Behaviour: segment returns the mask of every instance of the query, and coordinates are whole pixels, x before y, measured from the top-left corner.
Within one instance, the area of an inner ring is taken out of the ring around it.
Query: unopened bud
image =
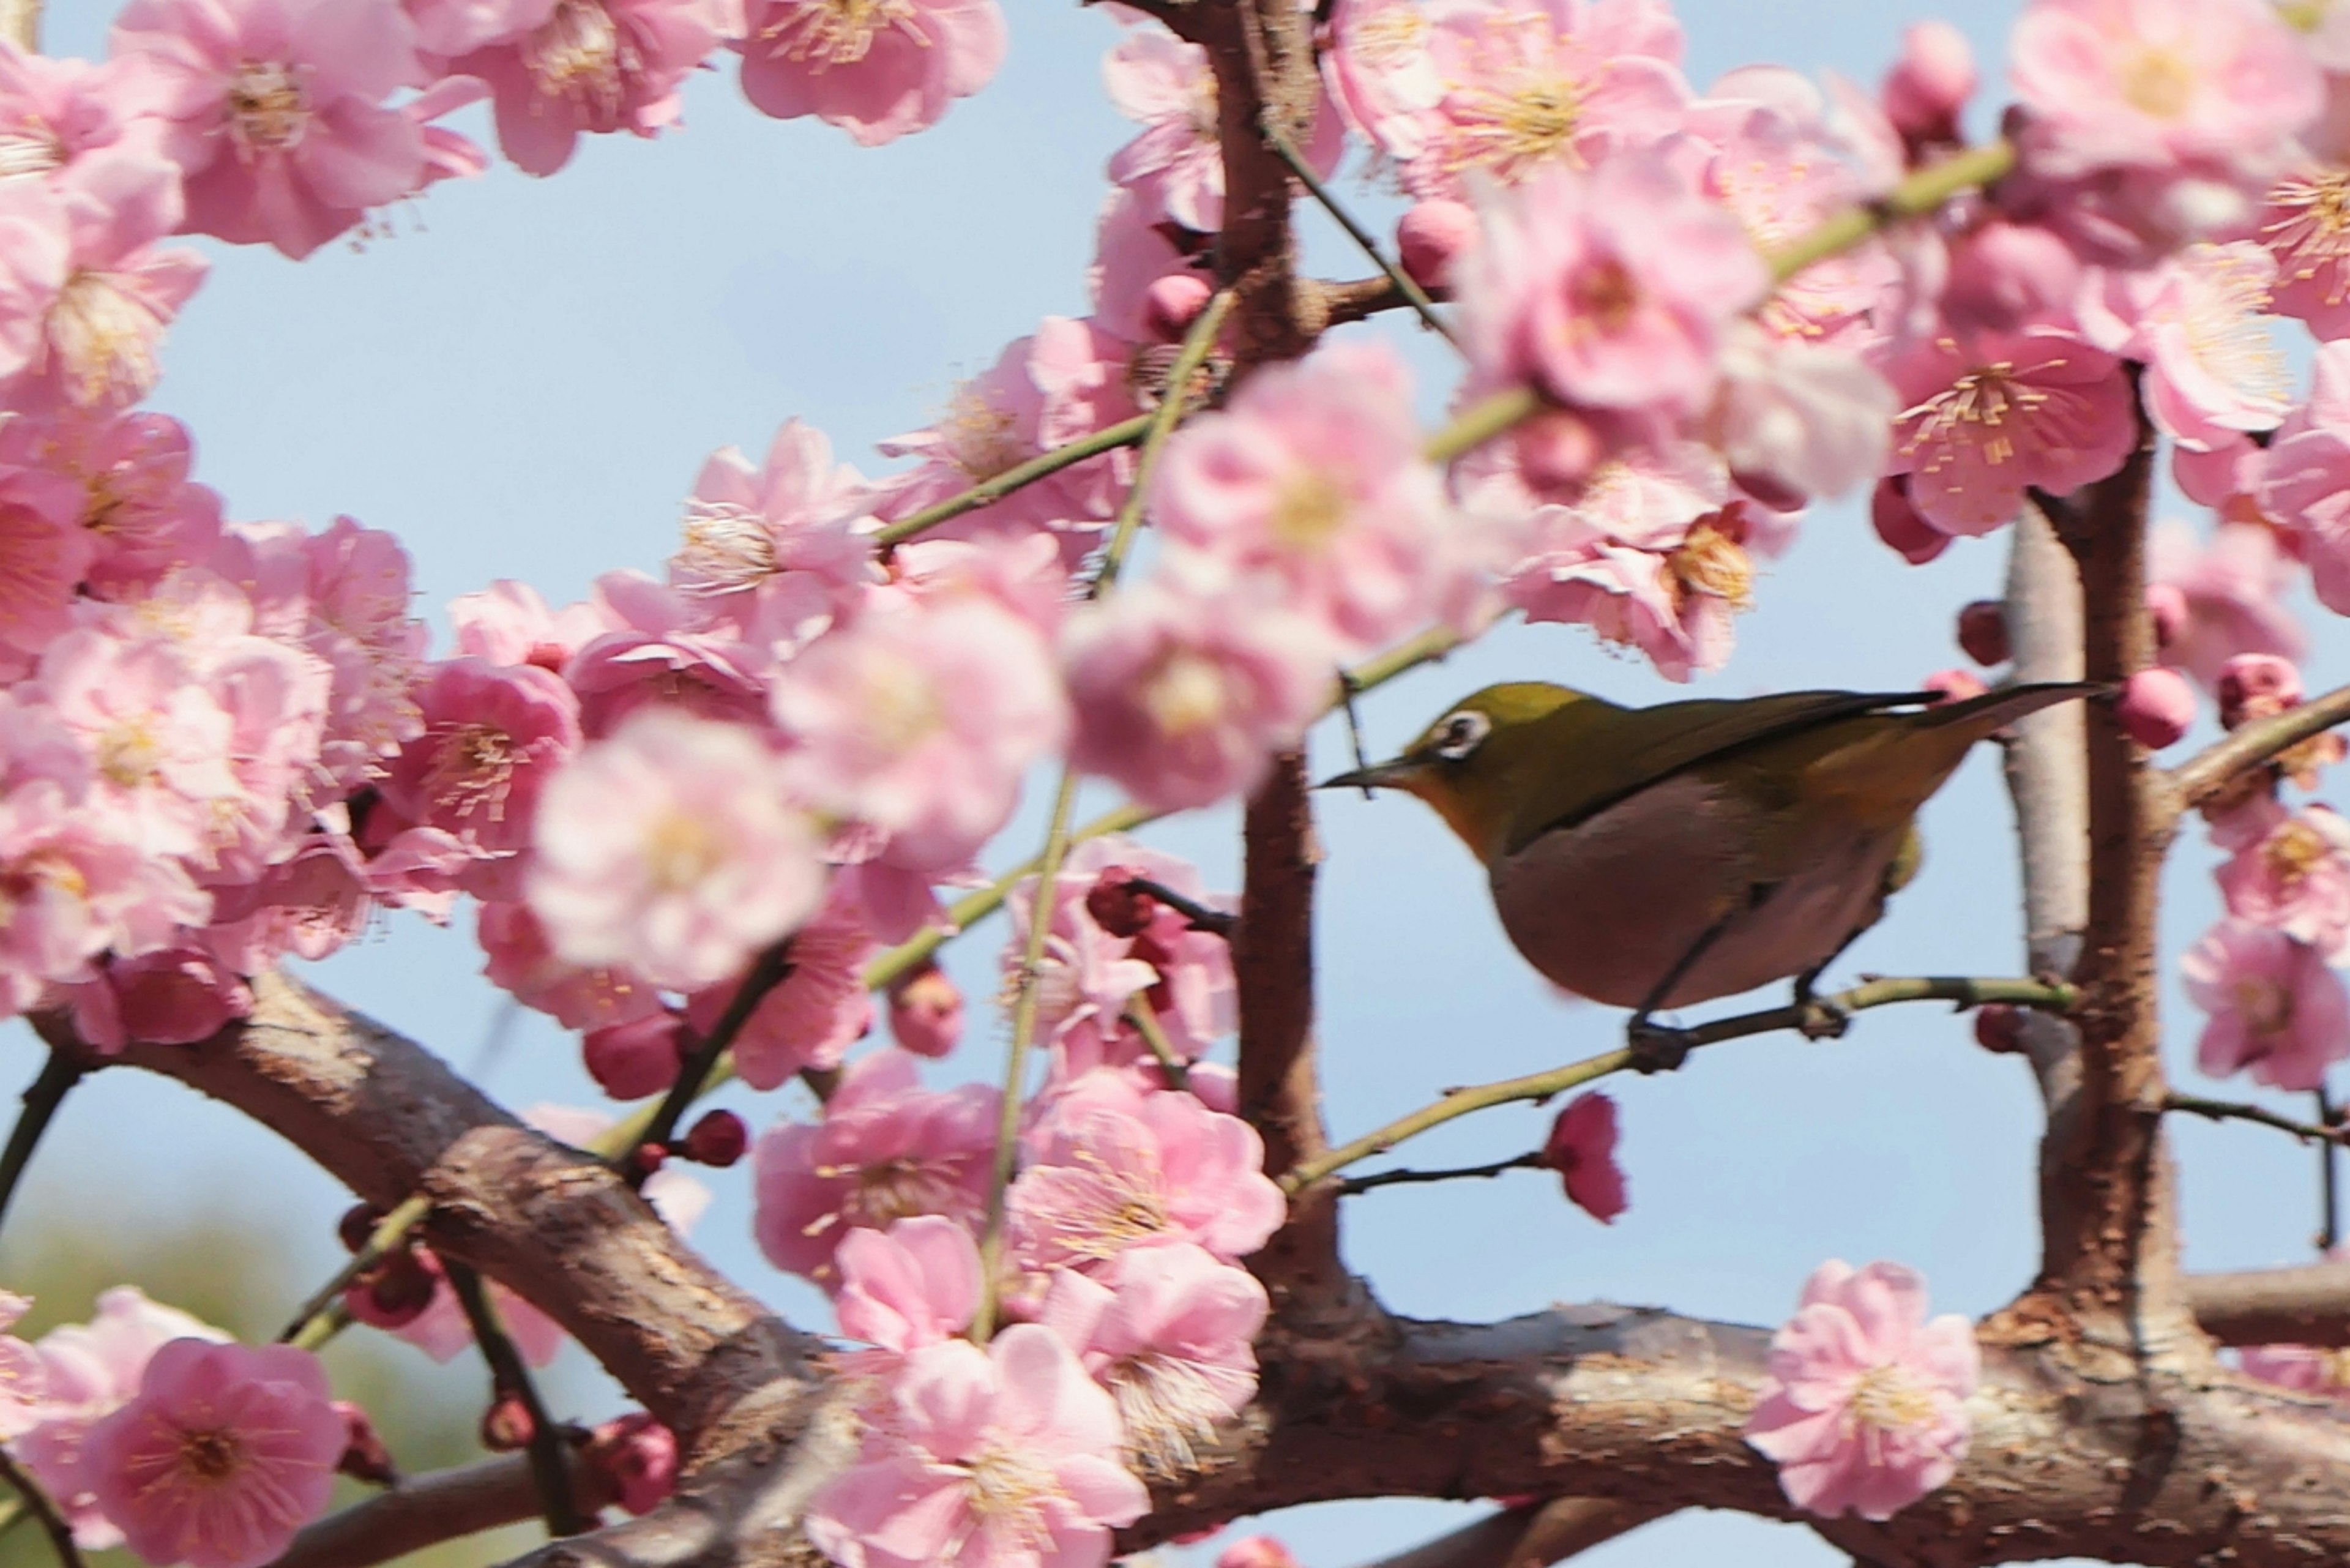
[[[619,1506],[633,1515],[645,1515],[673,1493],[678,1467],[677,1443],[671,1431],[639,1410],[596,1427],[581,1455],[585,1463],[606,1475],[612,1483]]]
[[[693,1162],[722,1168],[732,1166],[741,1158],[748,1147],[748,1130],[742,1117],[731,1110],[718,1109],[710,1111],[696,1121],[676,1150],[680,1157]]]
[[[900,1047],[925,1057],[939,1058],[949,1054],[959,1042],[963,1023],[963,998],[957,985],[933,963],[927,963],[892,986],[888,996],[891,1033]]]
[[[2186,678],[2175,670],[2158,666],[2137,671],[2125,684],[2115,709],[2123,727],[2137,742],[2153,751],[2172,745],[2184,735],[2192,723],[2196,709],[2196,696]]]
[[[1974,1012],[1973,1027],[1976,1042],[1986,1051],[1995,1054],[2021,1054],[2024,1051],[2023,1033],[2026,1010],[2011,1004],[1992,1003],[1979,1008]]]
[[[366,1412],[357,1404],[346,1401],[335,1401],[332,1407],[346,1422],[346,1447],[337,1465],[338,1472],[367,1484],[384,1487],[395,1485],[400,1478],[389,1450]]]
[[[507,1393],[499,1396],[484,1415],[480,1429],[480,1438],[484,1447],[493,1452],[515,1452],[527,1448],[535,1436],[535,1423],[527,1407],[517,1395]]]
[[[1944,21],[1929,21],[1913,24],[1904,33],[1901,55],[1883,83],[1882,99],[1887,119],[1910,142],[1953,142],[1960,140],[1959,117],[1978,83],[1970,47],[1961,32]]]
[[[1459,257],[1477,243],[1480,226],[1474,211],[1464,203],[1440,198],[1422,201],[1407,211],[1399,222],[1397,234],[1399,260],[1403,271],[1424,290],[1439,294],[1451,288],[1453,266]]]
[[[399,1329],[415,1321],[432,1303],[442,1283],[439,1272],[423,1262],[413,1250],[404,1249],[393,1252],[345,1291],[345,1302],[356,1320],[384,1330]]]
[[[1879,480],[1871,499],[1871,522],[1880,539],[1913,565],[1921,565],[1935,558],[1949,547],[1951,536],[1932,526],[1912,505],[1907,493],[1907,476],[1893,476]]]
[[[605,1093],[617,1100],[635,1099],[662,1093],[674,1084],[680,1070],[684,1022],[678,1014],[664,1011],[641,1019],[588,1032],[582,1041],[583,1064]]]
[[[2216,687],[2221,723],[2229,729],[2282,712],[2303,701],[2303,682],[2293,662],[2275,655],[2255,653],[2236,655],[2223,666]]]
[[[338,1221],[338,1237],[348,1251],[356,1253],[361,1250],[384,1217],[381,1211],[368,1204],[359,1204],[346,1210]]]
[[[630,1157],[640,1177],[648,1177],[659,1171],[667,1161],[671,1152],[666,1145],[652,1142],[639,1145]]]
[[[1977,600],[1964,606],[1958,615],[1957,640],[1962,651],[1978,664],[1989,668],[2006,663],[2012,656],[2004,604],[1996,600]]]
[[[1085,904],[1087,913],[1107,935],[1128,940],[1139,935],[1149,925],[1158,909],[1157,900],[1131,885],[1141,873],[1128,867],[1113,866],[1106,867],[1086,896]]]
[[[1216,1561],[1216,1568],[1298,1568],[1297,1559],[1282,1542],[1269,1535],[1254,1535],[1233,1542],[1222,1552]]]
[[[2154,583],[2146,589],[2146,604],[2158,650],[2168,650],[2187,630],[2190,612],[2184,592],[2174,584]]]
[[[1149,285],[1144,296],[1144,323],[1151,334],[1169,343],[1180,342],[1208,303],[1213,292],[1211,284],[1196,273],[1181,272],[1163,275]]]

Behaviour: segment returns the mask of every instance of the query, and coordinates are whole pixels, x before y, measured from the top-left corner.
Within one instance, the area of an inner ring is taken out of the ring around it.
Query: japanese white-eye
[[[1396,759],[1325,782],[1403,790],[1429,803],[1486,866],[1499,919],[1518,950],[1553,983],[1598,1002],[1638,1009],[1636,1028],[1651,1010],[1683,1006],[1796,976],[1799,1000],[1825,964],[1882,916],[1887,898],[1914,877],[1921,851],[1913,819],[1976,742],[2031,711],[2100,690],[2078,682],[2012,686],[1958,701],[1934,695],[1812,691],[1629,708],[1551,683],[1514,682],[1488,687],[1454,704]]]

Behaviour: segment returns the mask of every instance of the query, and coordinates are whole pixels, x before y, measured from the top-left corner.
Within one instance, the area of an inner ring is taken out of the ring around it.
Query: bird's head
[[[1571,689],[1543,682],[1511,682],[1486,687],[1453,703],[1394,759],[1324,780],[1320,787],[1393,788],[1418,796],[1433,808],[1480,858],[1491,863],[1499,857],[1530,789],[1545,769],[1556,765],[1557,715],[1573,706],[1598,701]]]

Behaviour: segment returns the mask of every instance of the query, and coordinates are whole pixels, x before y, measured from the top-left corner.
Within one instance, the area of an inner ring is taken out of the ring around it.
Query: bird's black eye
[[[1439,726],[1433,750],[1437,756],[1448,761],[1463,761],[1481,745],[1490,733],[1491,721],[1483,712],[1473,710],[1461,710],[1449,716]]]

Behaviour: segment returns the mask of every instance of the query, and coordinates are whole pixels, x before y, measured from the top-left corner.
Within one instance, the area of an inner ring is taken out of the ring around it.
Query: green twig
[[[886,549],[907,541],[941,524],[998,501],[1012,493],[1074,464],[1141,441],[1150,427],[1152,416],[1145,414],[1115,424],[1028,460],[977,483],[967,490],[881,529],[874,537],[877,546]]]
[[[2015,148],[2002,140],[1958,153],[1913,171],[1879,200],[1835,213],[1784,245],[1771,250],[1766,256],[1774,284],[1783,283],[1813,265],[1847,251],[1894,223],[1930,215],[1961,192],[1995,182],[2015,168]]]
[[[23,1108],[0,1155],[0,1219],[5,1217],[36,1148],[68,1094],[86,1074],[87,1069],[67,1053],[53,1050],[22,1096]]]
[[[1763,1010],[1683,1030],[1659,1031],[1682,1051],[1785,1029],[1821,1030],[1852,1013],[1891,1003],[1921,1001],[1950,1001],[1962,1009],[2000,1002],[2064,1012],[2074,1003],[2074,989],[2064,983],[2022,980],[1937,977],[1872,980],[1810,1003]],[[1377,1155],[1417,1135],[1475,1111],[1522,1101],[1539,1101],[1637,1065],[1636,1053],[1627,1047],[1542,1073],[1459,1090],[1347,1144],[1295,1167],[1279,1179],[1285,1191],[1294,1193],[1364,1158]]]
[[[1119,510],[1097,573],[1087,591],[1088,599],[1099,599],[1113,587],[1139,529],[1147,504],[1148,489],[1164,446],[1186,411],[1192,380],[1206,359],[1237,296],[1229,287],[1211,296],[1188,330],[1148,429],[1139,456],[1132,485]]]
[[[1173,1046],[1159,1019],[1155,1009],[1146,994],[1137,993],[1128,1003],[1125,1015],[1141,1036],[1172,1087],[1178,1090],[1189,1090],[1188,1064]]]
[[[404,1244],[411,1232],[428,1216],[432,1206],[430,1199],[421,1193],[411,1196],[380,1220],[361,1245],[336,1274],[302,1303],[278,1340],[305,1350],[317,1350],[338,1332],[343,1324],[332,1321],[345,1292],[356,1280]]]
[[[557,1539],[581,1533],[588,1526],[574,1498],[564,1435],[552,1420],[525,1362],[508,1334],[479,1273],[469,1265],[443,1257],[442,1265],[491,1372],[494,1401],[513,1397],[522,1405],[532,1424],[528,1454],[548,1533]]]
[[[1284,161],[1318,203],[1350,237],[1430,328],[1459,346],[1451,327],[1437,313],[1430,296],[1395,262],[1388,259],[1374,237],[1345,208],[1284,133],[1268,119],[1259,127],[1265,141]]]

